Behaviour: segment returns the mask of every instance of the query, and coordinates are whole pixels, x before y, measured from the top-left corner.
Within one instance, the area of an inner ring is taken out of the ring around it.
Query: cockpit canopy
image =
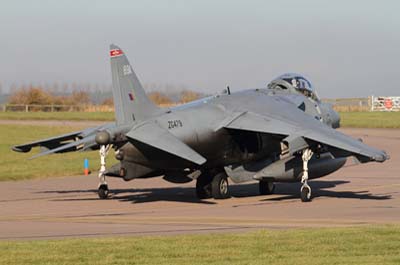
[[[298,74],[292,73],[287,73],[278,77],[269,83],[268,86],[269,89],[274,89],[278,87],[281,89],[287,89],[291,88],[297,91],[305,96],[317,101],[319,101],[319,99],[316,94],[315,90],[314,90],[310,81],[309,81],[304,77]]]

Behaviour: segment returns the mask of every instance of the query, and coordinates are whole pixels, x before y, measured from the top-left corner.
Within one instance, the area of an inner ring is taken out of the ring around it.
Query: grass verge
[[[341,126],[344,127],[369,128],[400,128],[400,112],[340,112],[341,120]]]
[[[114,112],[27,112],[29,113],[21,112],[0,112],[0,119],[7,120],[72,120],[77,121],[82,120],[105,121],[114,121]],[[341,112],[341,126],[344,127],[373,128],[400,128],[400,112]]]
[[[400,226],[381,226],[379,227],[331,228],[261,231],[237,234],[184,235],[160,237],[132,237],[89,239],[76,239],[33,241],[20,241],[0,242],[0,264],[76,264],[158,264],[247,264],[338,264],[400,264]]]
[[[99,156],[97,151],[67,153],[50,155],[31,160],[27,159],[35,154],[35,152],[25,153],[18,153],[11,150],[12,145],[20,144],[56,135],[81,129],[80,127],[72,126],[41,126],[19,125],[1,125],[0,136],[0,173],[0,181],[9,180],[16,180],[47,177],[58,176],[65,176],[83,174],[83,162],[85,158],[89,158],[89,163],[91,171],[96,171],[99,167]],[[116,161],[111,152],[107,161],[110,165]]]

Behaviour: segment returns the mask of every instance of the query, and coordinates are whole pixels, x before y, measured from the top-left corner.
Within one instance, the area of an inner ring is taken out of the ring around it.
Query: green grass
[[[177,264],[230,264],[299,264],[400,264],[400,226],[382,226],[376,227],[313,229],[261,231],[239,234],[224,234],[186,235],[159,237],[132,237],[89,239],[78,239],[31,241],[18,241],[0,242],[0,264],[76,264]]]
[[[114,120],[114,112],[0,112],[0,119],[7,120],[79,120],[84,120],[105,121],[110,121]]]
[[[340,112],[341,120],[341,126],[344,127],[371,128],[400,128],[400,112]]]
[[[114,112],[27,112],[29,113],[21,112],[0,112],[0,119],[7,120],[82,120],[105,121],[110,121],[114,120]],[[376,128],[400,128],[400,112],[341,112],[341,123],[342,127]]]
[[[9,180],[16,180],[47,177],[58,176],[66,176],[83,174],[83,162],[84,158],[88,158],[91,171],[97,171],[99,167],[99,156],[97,151],[67,153],[50,155],[31,160],[27,159],[39,151],[34,149],[29,153],[18,153],[11,150],[11,146],[28,142],[68,132],[77,131],[80,127],[62,126],[53,127],[49,126],[5,125],[1,125],[0,136],[0,173],[0,181]],[[109,166],[115,162],[112,150],[107,161]]]

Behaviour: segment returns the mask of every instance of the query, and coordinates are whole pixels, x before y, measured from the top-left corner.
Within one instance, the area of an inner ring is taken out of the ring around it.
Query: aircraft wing
[[[107,124],[82,130],[69,133],[32,142],[14,146],[12,148],[13,151],[20,152],[30,152],[32,148],[37,147],[41,147],[41,152],[33,157],[34,158],[49,154],[56,153],[61,153],[81,150],[83,151],[87,150],[91,150],[97,146],[95,140],[95,136],[98,131],[110,128],[115,124]]]
[[[130,139],[135,140],[158,149],[176,156],[192,162],[196,164],[201,165],[205,163],[206,159],[183,142],[177,138],[167,130],[161,127],[153,122],[144,122],[132,128],[126,135]]]
[[[13,151],[20,152],[30,152],[33,147],[40,147],[38,146],[44,147],[48,149],[50,149],[61,146],[63,142],[68,141],[74,140],[82,131],[76,131],[78,132],[74,132],[57,136],[56,137],[52,137],[45,139],[41,140],[14,146],[12,148]]]
[[[247,112],[223,126],[228,129],[245,130],[278,135],[285,136],[292,139],[301,138],[305,141],[312,141],[326,145],[333,151],[339,151],[341,156],[348,156],[355,155],[362,162],[374,161],[379,162],[383,162],[390,157],[383,151],[371,147],[365,144],[360,141],[335,130],[301,111],[294,108],[290,115],[285,112],[274,114],[259,114],[252,112]]]

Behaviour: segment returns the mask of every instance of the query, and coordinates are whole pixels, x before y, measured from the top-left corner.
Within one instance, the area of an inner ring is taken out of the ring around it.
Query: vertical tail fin
[[[116,121],[118,125],[131,123],[136,120],[143,120],[160,112],[160,110],[147,96],[141,84],[133,70],[127,58],[121,49],[113,43],[110,47],[110,54],[112,78],[113,90],[113,95]]]

